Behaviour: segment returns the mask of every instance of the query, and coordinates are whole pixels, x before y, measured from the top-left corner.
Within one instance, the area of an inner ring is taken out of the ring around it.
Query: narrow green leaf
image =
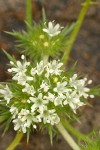
[[[27,144],[29,142],[30,132],[30,127],[27,132]]]
[[[69,34],[74,28],[76,24],[77,23],[73,23],[69,26],[67,26],[62,30],[62,34],[65,36]]]
[[[6,120],[7,116],[3,115],[5,116],[0,116],[0,123],[1,123]]]
[[[5,128],[2,135],[3,137],[8,130],[10,125],[11,119],[10,117],[6,122],[5,124]]]
[[[67,69],[66,74],[68,78],[72,76],[74,74],[77,63],[77,60],[72,67],[68,70]]]
[[[99,98],[100,94],[100,87],[98,86],[99,87],[94,87],[90,89],[89,94],[91,94],[95,96],[98,96]]]
[[[6,31],[6,33],[10,35],[15,37],[16,38],[21,40],[25,38],[24,37],[22,33],[17,32],[13,30],[14,31],[10,32]]]
[[[33,30],[33,26],[31,26],[26,20],[25,23],[28,29],[28,32]],[[35,22],[35,21],[34,20],[34,22]]]
[[[42,11],[43,23],[45,23],[47,19],[46,20],[46,15],[44,7],[43,9],[42,7]]]
[[[10,61],[14,62],[16,65],[16,61],[15,58],[11,56],[8,52],[3,49],[3,51]]]
[[[52,129],[53,131],[52,126],[49,126],[48,131],[49,131],[50,141],[52,146],[53,142],[53,138],[52,131],[53,133]]]

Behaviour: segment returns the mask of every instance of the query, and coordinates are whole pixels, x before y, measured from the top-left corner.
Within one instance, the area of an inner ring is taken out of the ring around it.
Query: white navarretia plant
[[[92,147],[90,138],[82,134],[73,128],[66,120],[76,119],[77,111],[80,107],[87,104],[87,98],[92,98],[96,95],[100,95],[99,92],[100,88],[91,90],[86,86],[92,83],[92,79],[88,81],[86,77],[81,79],[76,73],[72,72],[73,69],[69,71],[64,71],[63,67],[66,62],[66,57],[68,60],[70,50],[72,45],[79,30],[85,14],[91,0],[87,0],[87,2],[79,17],[78,22],[76,25],[71,37],[69,35],[70,31],[73,29],[73,25],[69,27],[64,28],[57,24],[53,21],[48,22],[44,15],[44,21],[41,23],[32,25],[31,15],[29,11],[30,4],[31,0],[27,0],[27,21],[26,23],[27,27],[27,31],[20,33],[14,31],[9,34],[16,36],[19,41],[18,47],[22,48],[20,51],[21,54],[26,54],[21,56],[21,61],[17,61],[6,52],[5,52],[10,60],[10,67],[8,71],[12,76],[11,81],[0,84],[0,123],[5,123],[5,133],[11,123],[13,123],[15,132],[17,130],[17,135],[11,145],[6,149],[9,150],[14,149],[21,139],[23,135],[23,133],[27,133],[27,139],[29,139],[29,135],[31,131],[47,127],[51,139],[52,141],[52,137],[53,127],[55,126],[74,150],[84,149],[84,145],[82,148],[77,145],[66,130],[67,129],[78,138],[79,141],[83,140],[90,145],[87,147]],[[63,62],[57,60],[61,55]],[[29,56],[29,61],[26,60],[26,56]],[[68,51],[64,51],[67,46]],[[98,148],[100,146],[97,140]],[[51,61],[48,61],[50,57]],[[85,13],[83,12],[85,8]],[[62,56],[63,53],[65,54]]]

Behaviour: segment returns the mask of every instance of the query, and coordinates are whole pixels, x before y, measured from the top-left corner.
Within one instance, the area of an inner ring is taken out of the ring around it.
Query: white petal
[[[48,29],[45,29],[44,27],[43,31],[47,33],[48,33]]]
[[[49,22],[48,24],[48,28],[51,32],[53,28],[53,23],[51,22]]]
[[[56,32],[60,27],[59,23],[58,25],[57,23],[54,28],[54,32]]]

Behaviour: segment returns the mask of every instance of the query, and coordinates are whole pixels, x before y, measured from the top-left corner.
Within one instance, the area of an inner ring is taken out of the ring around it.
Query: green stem
[[[12,142],[6,150],[14,150],[14,148],[18,145],[21,140],[23,136],[23,133],[22,132],[18,132],[16,136]]]
[[[32,0],[26,0],[26,19],[25,20],[26,20],[26,22],[31,26],[32,26]],[[28,28],[28,27],[27,27]],[[28,30],[28,29],[27,30]]]
[[[64,127],[72,134],[79,140],[90,141],[89,137],[86,137],[88,136],[80,132],[71,125],[67,120],[63,119],[61,119],[61,121]]]
[[[46,55],[45,54],[42,58],[44,62],[44,64],[47,64],[48,62],[48,58],[50,58]]]
[[[60,133],[61,133],[65,140],[66,140],[73,150],[80,150],[80,148],[69,134],[61,123],[60,123],[56,125],[57,128]]]
[[[75,41],[81,27],[86,14],[88,9],[91,4],[91,0],[86,0],[86,2],[84,3],[79,15],[76,23],[76,26],[75,26],[73,31],[70,37],[68,46],[64,53],[63,58],[62,56],[62,60],[64,64],[64,67],[67,62],[68,62],[70,53],[73,45]]]

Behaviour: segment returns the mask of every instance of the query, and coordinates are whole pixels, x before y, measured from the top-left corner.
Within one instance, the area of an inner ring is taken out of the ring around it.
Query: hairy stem
[[[14,150],[14,148],[18,145],[21,140],[23,136],[23,133],[22,132],[18,132],[16,136],[12,142],[6,150]]]
[[[64,127],[61,123],[57,124],[56,126],[58,130],[62,135],[67,142],[73,150],[80,150],[80,148],[73,139]]]
[[[88,9],[91,4],[91,0],[86,0],[86,2],[84,3],[79,15],[75,26],[73,31],[70,37],[68,47],[67,45],[67,49],[66,49],[62,58],[62,60],[64,64],[64,67],[67,62],[68,62],[70,53],[74,43],[78,34],[83,22]]]

